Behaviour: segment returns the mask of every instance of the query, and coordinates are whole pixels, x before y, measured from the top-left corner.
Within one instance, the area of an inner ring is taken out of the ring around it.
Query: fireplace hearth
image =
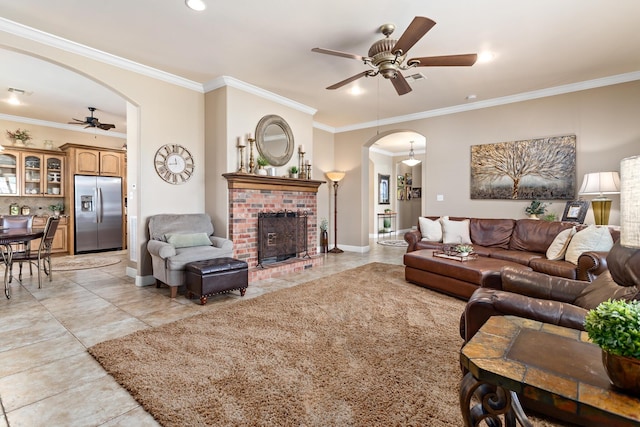
[[[309,258],[308,247],[307,224],[308,215],[306,211],[280,211],[276,212],[258,212],[258,260],[257,265],[263,268],[265,264],[270,264],[285,261],[291,258]]]

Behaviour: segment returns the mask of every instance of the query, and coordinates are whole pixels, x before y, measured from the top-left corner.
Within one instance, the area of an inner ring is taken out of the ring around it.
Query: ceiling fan
[[[399,96],[413,91],[401,72],[414,67],[435,66],[471,66],[477,61],[477,54],[469,54],[423,57],[412,58],[405,61],[408,50],[424,36],[436,23],[429,18],[416,16],[408,27],[398,40],[388,38],[395,31],[395,24],[386,24],[381,26],[380,30],[386,37],[372,44],[366,57],[323,48],[312,48],[314,52],[354,59],[363,61],[365,65],[369,65],[373,69],[364,71],[328,87],[329,90],[337,89],[362,77],[373,77],[380,74],[385,78],[390,79]]]
[[[98,119],[92,115],[97,109],[94,107],[88,107],[89,111],[91,112],[91,116],[85,117],[85,120],[75,119],[77,118],[71,118],[76,122],[67,122],[70,124],[77,124],[86,125],[84,129],[91,127],[95,127],[99,128],[103,130],[109,130],[115,128],[115,124],[100,123]]]

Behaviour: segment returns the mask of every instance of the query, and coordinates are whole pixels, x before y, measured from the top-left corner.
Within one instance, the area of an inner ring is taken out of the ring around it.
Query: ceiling
[[[188,9],[182,0],[113,0],[97,3],[74,0],[55,2],[47,0],[0,0],[0,17],[95,49],[205,85],[225,75],[318,110],[313,119],[317,124],[339,131],[392,118],[454,108],[469,108],[509,97],[526,97],[538,91],[567,86],[572,91],[583,83],[603,78],[604,83],[640,79],[640,2],[636,0],[521,0],[457,0],[425,2],[420,0],[327,0],[310,2],[286,0],[246,0],[242,3],[205,0],[209,7],[201,13]],[[125,100],[87,78],[51,64],[0,48],[0,100],[9,86],[31,91],[21,109],[0,101],[0,113],[62,123],[88,115],[87,106],[97,107],[96,116],[103,122],[116,124],[115,132],[126,132]],[[425,67],[406,71],[405,75],[420,73],[427,78],[410,83],[414,91],[399,97],[390,82],[380,76],[360,79],[333,92],[324,88],[368,69],[361,61],[311,52],[314,46],[366,56],[371,44],[384,36],[377,31],[382,24],[393,23],[398,27],[392,37],[398,38],[416,15],[429,17],[438,24],[410,49],[408,57],[491,52],[494,60],[469,67]],[[356,84],[362,92],[358,97],[349,93]]]

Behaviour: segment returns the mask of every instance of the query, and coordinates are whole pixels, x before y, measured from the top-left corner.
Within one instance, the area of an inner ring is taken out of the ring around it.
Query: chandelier
[[[409,159],[406,159],[401,162],[405,164],[408,166],[412,167],[417,165],[421,163],[421,161],[417,159],[415,159],[415,156],[413,146],[414,141],[410,141],[411,147],[409,154]]]

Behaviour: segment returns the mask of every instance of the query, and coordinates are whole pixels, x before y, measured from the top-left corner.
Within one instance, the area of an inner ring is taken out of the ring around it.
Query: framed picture
[[[397,175],[397,188],[403,188],[404,186],[404,175]]]
[[[412,174],[410,173],[406,173],[405,176],[405,185],[410,187],[411,185],[412,187]]]
[[[589,202],[582,200],[573,201],[567,202],[563,214],[562,221],[574,222],[582,224],[584,221],[587,212],[589,208]]]
[[[379,204],[390,204],[389,186],[390,182],[390,175],[378,174]]]
[[[421,187],[413,187],[412,190],[412,198],[415,199],[420,199],[421,197]]]
[[[397,191],[397,200],[402,201],[405,199],[405,192],[404,188],[398,188]]]

